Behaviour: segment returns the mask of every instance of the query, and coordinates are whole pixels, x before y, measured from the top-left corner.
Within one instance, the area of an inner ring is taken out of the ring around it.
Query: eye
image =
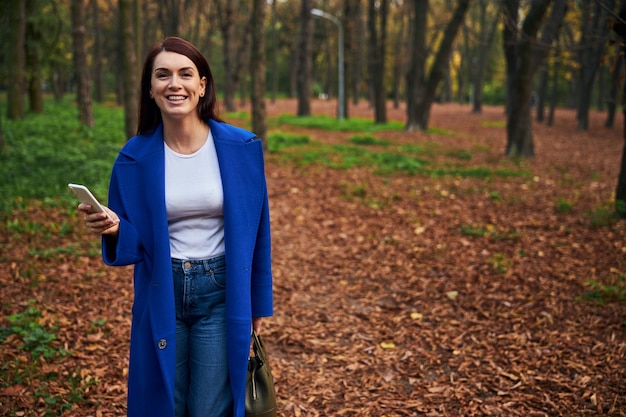
[[[157,79],[163,79],[168,77],[168,74],[164,73],[156,73],[155,76]]]

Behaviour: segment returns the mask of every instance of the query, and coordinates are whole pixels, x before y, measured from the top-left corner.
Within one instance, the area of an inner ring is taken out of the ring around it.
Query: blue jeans
[[[176,417],[225,417],[232,413],[232,394],[229,382],[227,359],[225,313],[225,274],[226,268],[224,255],[205,260],[184,260],[172,259],[176,312],[176,352],[175,409]]]

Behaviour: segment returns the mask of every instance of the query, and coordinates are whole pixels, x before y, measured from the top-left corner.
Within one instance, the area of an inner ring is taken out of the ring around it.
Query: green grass
[[[353,136],[348,140],[352,143],[356,145],[369,146],[388,146],[390,141],[378,139],[371,135],[363,134],[365,135],[357,135]]]
[[[352,118],[341,120],[328,116],[306,116],[282,115],[273,120],[280,125],[287,125],[311,128],[333,131],[340,131],[344,132],[348,131],[363,132],[398,131],[404,130],[404,124],[400,122],[389,122],[385,124],[377,124],[369,119]]]
[[[38,115],[31,114],[21,121],[3,120],[5,147],[0,156],[0,193],[3,197],[0,201],[0,212],[10,210],[22,201],[32,199],[44,200],[59,197],[72,198],[67,189],[67,183],[71,182],[87,184],[101,198],[105,198],[111,167],[119,149],[125,141],[123,125],[123,115],[120,109],[94,105],[94,116],[96,123],[94,128],[83,127],[78,123],[77,109],[67,98],[63,103],[57,104],[50,100],[46,101],[45,113]]]
[[[284,149],[288,147],[304,145],[310,143],[310,138],[305,135],[300,135],[281,132],[273,132],[268,135],[268,148],[271,153],[277,153]]]

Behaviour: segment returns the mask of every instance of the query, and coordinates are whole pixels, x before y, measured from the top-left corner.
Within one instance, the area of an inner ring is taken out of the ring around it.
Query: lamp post
[[[325,18],[333,22],[338,27],[338,120],[343,120],[345,117],[345,101],[344,78],[344,49],[343,28],[339,19],[332,15],[321,10],[313,8],[310,12],[315,16]]]

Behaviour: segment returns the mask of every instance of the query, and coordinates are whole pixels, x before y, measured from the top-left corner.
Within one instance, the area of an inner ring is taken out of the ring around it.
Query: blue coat
[[[119,266],[134,264],[134,297],[130,343],[130,358],[128,388],[128,417],[174,417],[175,342],[176,334],[172,271],[165,201],[163,132],[161,124],[153,134],[133,137],[122,148],[113,167],[109,192],[109,207],[121,217],[118,238],[103,236],[103,259],[106,264]],[[226,305],[228,364],[234,403],[234,417],[243,417],[245,409],[245,387],[252,317],[270,316],[273,312],[269,210],[262,144],[252,133],[220,122],[209,120],[219,162],[224,194],[224,230],[226,265]]]

